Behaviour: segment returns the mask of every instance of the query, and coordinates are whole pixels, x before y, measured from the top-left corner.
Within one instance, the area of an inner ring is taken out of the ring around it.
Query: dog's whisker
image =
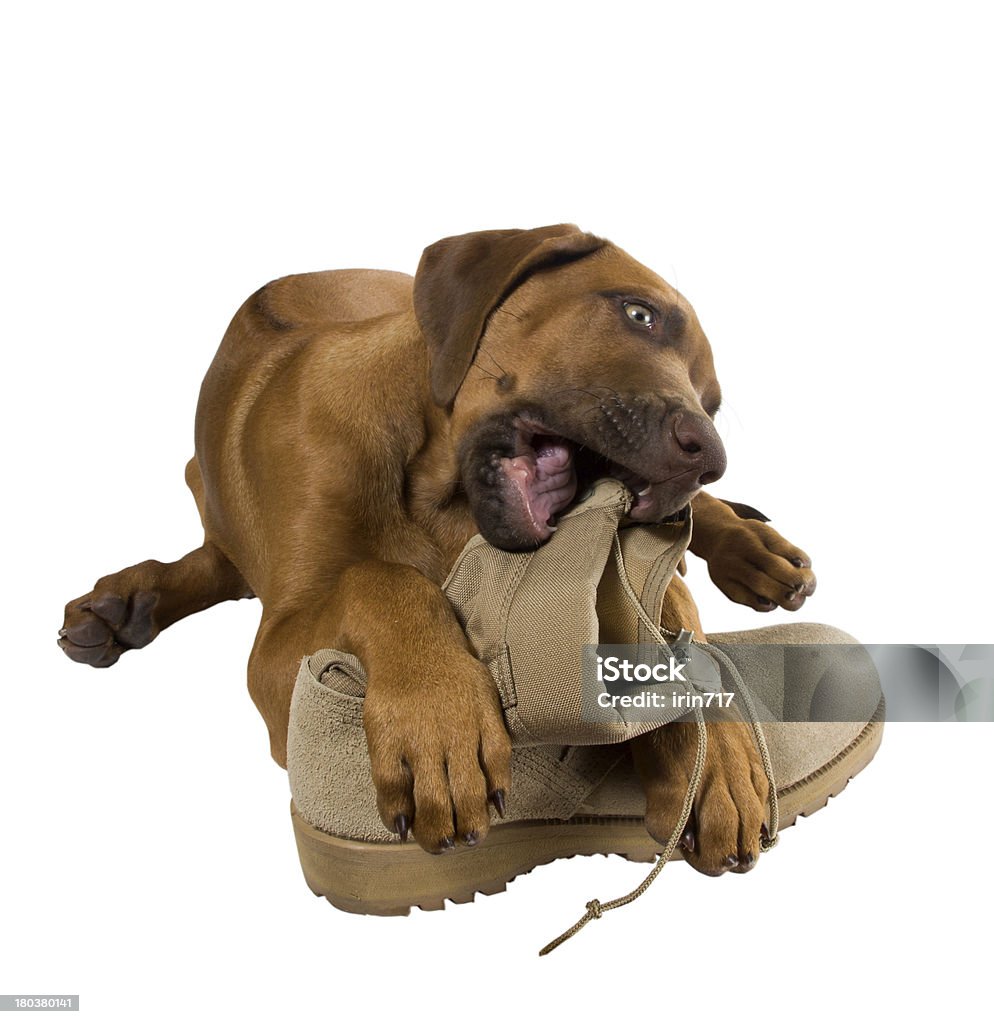
[[[599,403],[601,400],[598,396],[588,389],[579,387],[566,388],[558,389],[550,393],[553,395],[560,395],[565,394],[568,392],[578,392],[587,395]]]
[[[497,368],[502,376],[505,377],[509,376],[504,368],[493,355],[492,353],[481,344],[478,349],[479,353],[486,356]]]

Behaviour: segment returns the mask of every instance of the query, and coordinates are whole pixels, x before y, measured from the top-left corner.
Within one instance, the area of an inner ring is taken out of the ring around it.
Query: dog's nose
[[[675,444],[675,460],[679,463],[699,469],[698,485],[703,486],[719,479],[725,472],[727,461],[724,447],[711,420],[703,415],[684,411],[676,414],[672,423],[672,431]]]

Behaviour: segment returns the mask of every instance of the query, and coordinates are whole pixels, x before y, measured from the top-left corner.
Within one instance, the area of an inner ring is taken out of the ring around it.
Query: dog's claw
[[[455,848],[455,843],[452,837],[447,836],[442,838],[439,844],[440,852],[444,852]]]
[[[503,789],[497,789],[491,794],[490,799],[496,811],[500,818],[504,818],[506,813],[505,798],[505,794]]]
[[[394,824],[395,830],[402,842],[406,842],[408,838],[409,826],[409,822],[405,814],[401,813],[395,817]]]
[[[478,831],[474,830],[465,834],[463,838],[464,843],[468,846],[475,846],[479,841],[479,836]]]
[[[728,855],[725,859],[723,863],[723,867],[731,869],[737,867],[739,863],[737,856],[733,855]]]
[[[692,853],[695,851],[696,845],[695,835],[691,827],[688,826],[681,837],[680,844],[687,852]]]

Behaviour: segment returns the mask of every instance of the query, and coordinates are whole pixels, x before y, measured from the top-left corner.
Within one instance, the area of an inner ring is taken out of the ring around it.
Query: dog
[[[543,545],[584,484],[603,474],[620,479],[635,495],[630,520],[656,524],[693,506],[693,552],[707,560],[711,579],[731,599],[760,610],[799,608],[816,587],[808,555],[782,538],[753,508],[713,498],[701,489],[722,477],[727,458],[712,421],[722,399],[710,347],[691,305],[675,289],[610,242],[567,224],[527,230],[482,231],[443,239],[425,250],[414,278],[395,272],[344,270],[288,276],[260,288],[236,312],[203,383],[196,415],[195,453],[185,472],[204,526],[204,544],[175,562],[146,561],[99,580],[90,593],[68,603],[58,644],[73,661],[109,667],[127,650],[144,647],[173,622],[222,601],[258,596],[264,611],[248,664],[249,691],[269,728],[272,756],[284,768],[291,693],[300,657],[327,646],[352,652],[369,675],[364,720],[379,810],[386,827],[435,854],[485,840],[493,808],[502,815],[509,787],[510,746],[494,681],[474,654],[440,587],[461,548],[476,532],[506,550]],[[758,857],[768,787],[747,725],[730,722],[709,724],[709,758],[691,824],[681,839],[686,860],[707,874],[749,870]],[[696,742],[693,726],[674,723],[631,743],[646,794],[648,831],[663,843],[677,821]],[[704,634],[689,590],[677,575],[666,592],[662,625]]]

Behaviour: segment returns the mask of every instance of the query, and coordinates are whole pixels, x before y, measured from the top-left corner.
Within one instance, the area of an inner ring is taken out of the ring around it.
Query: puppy
[[[711,578],[729,598],[759,610],[799,608],[816,586],[809,559],[746,506],[722,503],[701,490],[724,473],[726,453],[711,421],[722,399],[709,345],[690,304],[667,283],[611,243],[568,224],[528,230],[483,231],[441,240],[425,250],[416,275],[357,270],[297,275],[267,284],[238,309],[203,383],[196,418],[196,452],[185,473],[206,531],[203,545],[174,563],[144,562],[100,579],[89,594],[68,603],[59,643],[72,660],[104,668],[181,618],[224,600],[257,596],[264,612],[248,665],[249,691],[269,727],[272,756],[284,766],[291,691],[300,657],[324,646],[345,649],[361,659],[369,676],[364,719],[380,813],[386,826],[434,853],[482,840],[508,791],[510,748],[494,683],[472,650],[439,587],[462,547],[477,532],[504,549],[525,549],[545,543],[580,489],[598,475],[616,476],[635,494],[631,520],[655,524],[693,505],[694,552],[708,561]],[[767,785],[747,726],[712,724],[707,769],[684,844],[688,861],[707,873],[748,869],[758,856]],[[695,742],[692,732],[677,723],[632,744],[647,796],[647,828],[662,842],[676,823]],[[691,595],[678,577],[665,595],[662,624],[703,633]]]

